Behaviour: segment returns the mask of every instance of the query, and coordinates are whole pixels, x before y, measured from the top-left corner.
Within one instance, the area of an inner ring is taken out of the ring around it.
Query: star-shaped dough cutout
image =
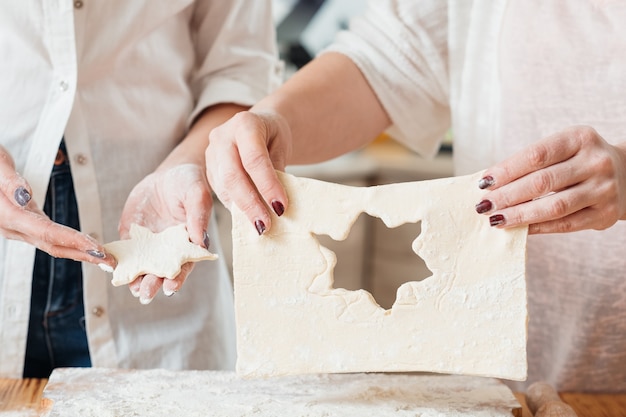
[[[173,279],[179,274],[182,265],[188,262],[195,262],[203,260],[214,260],[219,257],[204,248],[189,241],[189,237],[184,224],[170,227],[158,233],[154,233],[148,228],[132,223],[129,231],[130,239],[111,242],[104,245],[105,250],[114,256],[118,263],[113,273],[112,285],[117,286],[129,284],[138,277],[147,274],[153,274],[159,277]]]

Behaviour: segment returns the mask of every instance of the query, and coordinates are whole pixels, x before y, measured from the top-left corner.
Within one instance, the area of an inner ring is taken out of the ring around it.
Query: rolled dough
[[[517,380],[526,379],[526,328],[527,320],[525,266],[527,227],[504,230],[491,227],[487,219],[475,212],[474,206],[485,192],[476,185],[482,174],[372,187],[351,187],[278,173],[289,195],[289,209],[282,217],[273,219],[271,230],[259,237],[243,213],[233,206],[233,258],[238,349],[237,370],[243,376],[271,376],[304,373],[423,371],[496,377]],[[434,274],[420,282],[409,280],[398,289],[396,301],[390,310],[382,309],[368,292],[333,288],[334,253],[319,244],[316,235],[328,235],[335,240],[345,240],[354,221],[363,212],[382,219],[389,228],[421,221],[421,233],[411,245]]]
[[[173,279],[180,273],[181,267],[184,263],[218,259],[217,256],[206,249],[189,241],[189,237],[184,224],[173,226],[155,234],[149,229],[133,223],[129,231],[130,239],[121,240],[108,243],[104,245],[105,250],[117,259],[117,266],[113,272],[112,285],[117,286],[129,284],[141,275],[152,274],[164,278]]]
[[[462,376],[359,374],[293,376],[277,378],[245,380],[228,371],[210,371],[122,370],[87,368],[61,368],[53,371],[43,395],[49,406],[46,417],[124,417],[128,416],[161,417],[261,417],[268,416],[344,417],[385,416],[458,417],[512,417],[512,409],[519,409],[520,405],[507,387],[493,379]]]

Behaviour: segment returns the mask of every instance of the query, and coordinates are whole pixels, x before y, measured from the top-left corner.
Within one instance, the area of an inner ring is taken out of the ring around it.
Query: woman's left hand
[[[500,163],[486,170],[479,186],[490,190],[476,206],[477,212],[488,215],[492,226],[505,228],[528,224],[530,234],[571,232],[586,229],[603,230],[626,218],[626,142],[615,146],[606,142],[593,128],[586,126],[575,126],[540,140]]]
[[[204,173],[204,167],[190,163],[176,166],[163,170],[158,170],[144,178],[131,192],[123,210],[119,226],[119,234],[122,239],[128,238],[130,224],[135,223],[148,228],[154,232],[159,232],[167,228],[185,222],[192,243],[208,248],[209,242],[207,228],[212,207],[212,198],[208,182]],[[193,268],[192,262],[183,265],[180,274],[174,279],[166,279],[149,274],[140,277],[128,285],[131,293],[144,304],[148,304],[155,296],[161,287],[166,295],[171,295],[178,291]]]

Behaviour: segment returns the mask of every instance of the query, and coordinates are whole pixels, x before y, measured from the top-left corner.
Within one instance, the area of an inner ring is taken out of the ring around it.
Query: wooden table
[[[41,403],[43,390],[47,382],[47,379],[0,379],[0,416],[2,416],[2,412],[11,412],[11,416],[38,416],[41,409]]]
[[[23,416],[27,417],[38,416],[41,409],[42,392],[48,380],[44,379],[0,379],[0,417],[3,412],[12,412],[11,416]],[[626,394],[615,395],[605,394],[562,393],[561,396],[563,400],[575,409],[579,417],[626,417]],[[524,394],[515,394],[523,407],[524,417],[532,417],[525,404]]]

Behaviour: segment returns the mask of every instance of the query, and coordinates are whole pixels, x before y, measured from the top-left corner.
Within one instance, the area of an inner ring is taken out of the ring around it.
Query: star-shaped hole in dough
[[[130,239],[111,242],[104,245],[105,250],[114,256],[118,263],[113,273],[112,285],[117,286],[129,284],[138,277],[147,274],[153,274],[159,277],[174,279],[180,272],[182,265],[188,262],[195,262],[203,260],[214,260],[219,257],[204,248],[189,241],[189,237],[184,224],[170,227],[158,233],[154,233],[148,228],[132,223],[129,231]]]

